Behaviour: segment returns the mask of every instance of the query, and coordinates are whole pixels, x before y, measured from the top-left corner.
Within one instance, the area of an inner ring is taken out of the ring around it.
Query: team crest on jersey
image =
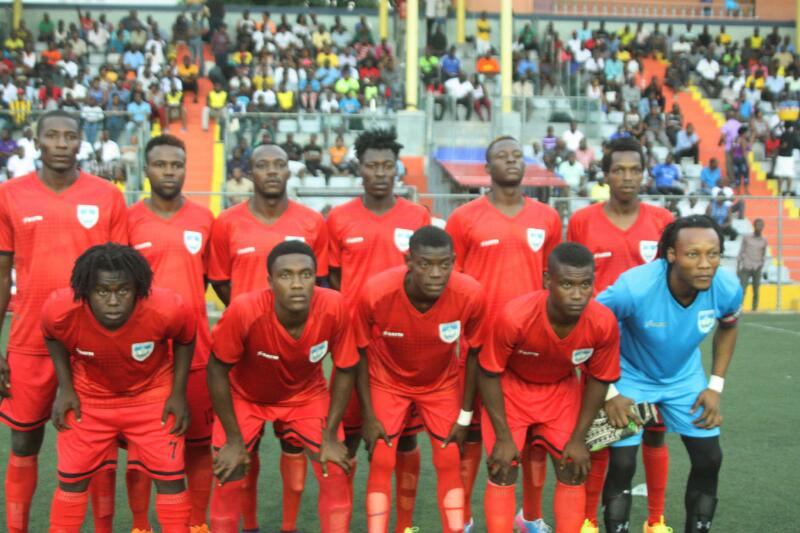
[[[399,251],[404,253],[408,251],[409,247],[410,238],[413,234],[412,230],[401,228],[395,228],[394,233],[394,242]]]
[[[316,363],[323,359],[327,355],[328,351],[328,341],[326,340],[318,344],[311,347],[309,354],[309,359],[311,363]]]
[[[135,343],[131,345],[131,354],[134,359],[139,362],[145,361],[152,353],[154,349],[154,342],[151,341],[147,342]]]
[[[643,240],[639,244],[639,249],[642,260],[646,263],[648,263],[654,260],[657,254],[658,243],[657,241]]]
[[[77,207],[77,218],[79,222],[84,228],[89,229],[95,226],[99,219],[99,207],[95,205],[79,204]]]
[[[544,243],[545,237],[545,230],[536,228],[527,228],[527,240],[529,245],[534,252],[538,252],[542,247]]]
[[[698,313],[698,328],[701,333],[705,334],[709,332],[713,328],[715,321],[715,315],[714,310],[703,310]]]
[[[445,323],[439,325],[439,335],[441,340],[446,343],[452,343],[456,341],[460,336],[461,326],[461,322],[457,320],[457,321]]]
[[[198,253],[202,247],[202,233],[195,231],[185,230],[183,234],[184,243],[189,252],[193,255]]]
[[[592,356],[593,352],[593,348],[585,348],[581,349],[577,349],[572,352],[572,363],[576,365],[584,362],[588,360]]]

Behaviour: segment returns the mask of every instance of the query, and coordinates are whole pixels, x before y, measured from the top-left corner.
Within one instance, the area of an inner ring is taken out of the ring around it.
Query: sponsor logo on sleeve
[[[410,238],[413,234],[413,231],[408,229],[402,228],[395,228],[394,233],[394,242],[399,251],[404,253],[408,251]]]
[[[439,335],[441,340],[446,343],[452,343],[456,341],[460,336],[461,324],[460,320],[457,321],[439,324]]]
[[[183,237],[184,243],[188,251],[193,255],[197,254],[202,248],[202,235],[200,232],[188,230],[183,231]]]
[[[327,355],[328,351],[328,341],[326,340],[321,343],[315,345],[311,347],[309,354],[309,359],[311,363],[316,363],[320,361]]]
[[[152,353],[155,345],[153,341],[145,342],[131,344],[131,352],[132,356],[136,361],[141,362],[145,361]]]
[[[538,252],[542,247],[544,243],[545,239],[545,230],[536,228],[527,228],[527,241],[530,247],[534,252]]]
[[[95,205],[79,204],[77,207],[77,218],[80,224],[86,229],[90,229],[96,225],[99,219],[99,207]]]
[[[593,348],[583,348],[572,351],[572,363],[576,365],[584,362],[588,360],[592,356],[593,352]]]

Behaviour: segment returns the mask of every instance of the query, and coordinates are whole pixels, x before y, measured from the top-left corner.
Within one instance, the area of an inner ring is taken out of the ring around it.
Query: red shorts
[[[458,387],[432,391],[421,391],[416,394],[388,390],[373,386],[370,391],[375,415],[382,424],[388,436],[392,439],[400,435],[404,428],[408,428],[411,422],[412,409],[415,407],[421,418],[422,425],[432,438],[442,441],[446,439],[458,417],[461,404]]]
[[[571,376],[553,384],[534,384],[526,382],[507,372],[500,377],[505,404],[506,419],[514,441],[520,452],[528,440],[531,445],[543,446],[553,456],[560,457],[562,451],[572,434],[581,408],[583,388],[577,376]],[[491,454],[496,438],[488,413],[484,410],[482,417],[482,435],[487,453]]]
[[[361,405],[355,390],[354,390],[343,415],[342,424],[346,435],[360,435],[362,427]],[[403,437],[415,435],[424,429],[423,422],[413,404],[410,413],[406,423],[401,433]]]
[[[191,418],[190,424],[186,436],[186,446],[208,446],[211,442],[214,414],[206,379],[206,368],[197,368],[190,371],[187,383],[187,401]]]
[[[260,438],[265,422],[272,421],[276,437],[300,447],[305,447],[315,452],[319,452],[323,428],[325,427],[329,404],[328,394],[321,395],[305,404],[297,406],[286,407],[258,404],[244,399],[232,392],[233,406],[239,428],[248,451],[252,450]],[[212,445],[215,449],[221,448],[227,441],[224,428],[216,416],[213,426]],[[340,425],[337,432],[340,439],[345,437]]]
[[[10,398],[0,398],[0,421],[15,430],[24,431],[30,431],[42,426],[49,420],[57,388],[57,381],[52,360],[48,354],[38,355],[31,355],[9,352],[7,358],[10,369],[11,394]]]
[[[116,468],[118,443],[120,438],[126,442],[129,452],[128,468],[143,471],[151,478],[161,480],[178,480],[184,478],[184,437],[168,434],[174,424],[174,419],[171,415],[166,424],[161,423],[162,404],[150,403],[110,409],[81,405],[81,423],[76,422],[74,411],[67,412],[67,423],[71,429],[57,433],[58,479],[63,482],[75,482],[91,477],[98,471]]]

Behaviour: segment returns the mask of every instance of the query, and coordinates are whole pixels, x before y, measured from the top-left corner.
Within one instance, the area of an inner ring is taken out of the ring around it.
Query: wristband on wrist
[[[461,426],[468,426],[471,424],[473,413],[473,411],[468,411],[461,409],[458,417],[456,423]]]
[[[709,379],[708,388],[722,394],[723,391],[725,379],[719,376],[711,375]]]
[[[608,385],[607,394],[606,393],[605,401],[610,401],[608,400],[612,399],[620,394],[616,388],[613,383]]]

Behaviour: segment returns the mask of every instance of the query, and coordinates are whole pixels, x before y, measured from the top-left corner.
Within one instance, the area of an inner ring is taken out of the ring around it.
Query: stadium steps
[[[670,109],[673,102],[678,102],[685,118],[690,116],[700,139],[704,140],[700,145],[700,160],[706,162],[714,156],[721,162],[725,161],[724,148],[717,145],[720,134],[720,128],[724,122],[724,117],[713,109],[711,103],[703,97],[695,86],[676,94],[665,85],[663,88],[666,101],[666,108]],[[790,270],[792,280],[800,282],[800,256],[797,252],[800,248],[800,217],[794,200],[788,199],[781,203],[783,217],[783,233],[782,242],[787,251],[784,258],[784,266]],[[772,248],[776,246],[778,235],[776,220],[776,201],[747,201],[746,212],[748,219],[763,218],[767,222],[764,232]],[[751,160],[750,193],[757,196],[776,196],[776,185],[773,180],[767,180],[765,171],[757,161]],[[648,58],[643,60],[642,76],[647,82],[655,75],[663,81],[667,63],[654,59]],[[771,255],[776,255],[773,249]]]

